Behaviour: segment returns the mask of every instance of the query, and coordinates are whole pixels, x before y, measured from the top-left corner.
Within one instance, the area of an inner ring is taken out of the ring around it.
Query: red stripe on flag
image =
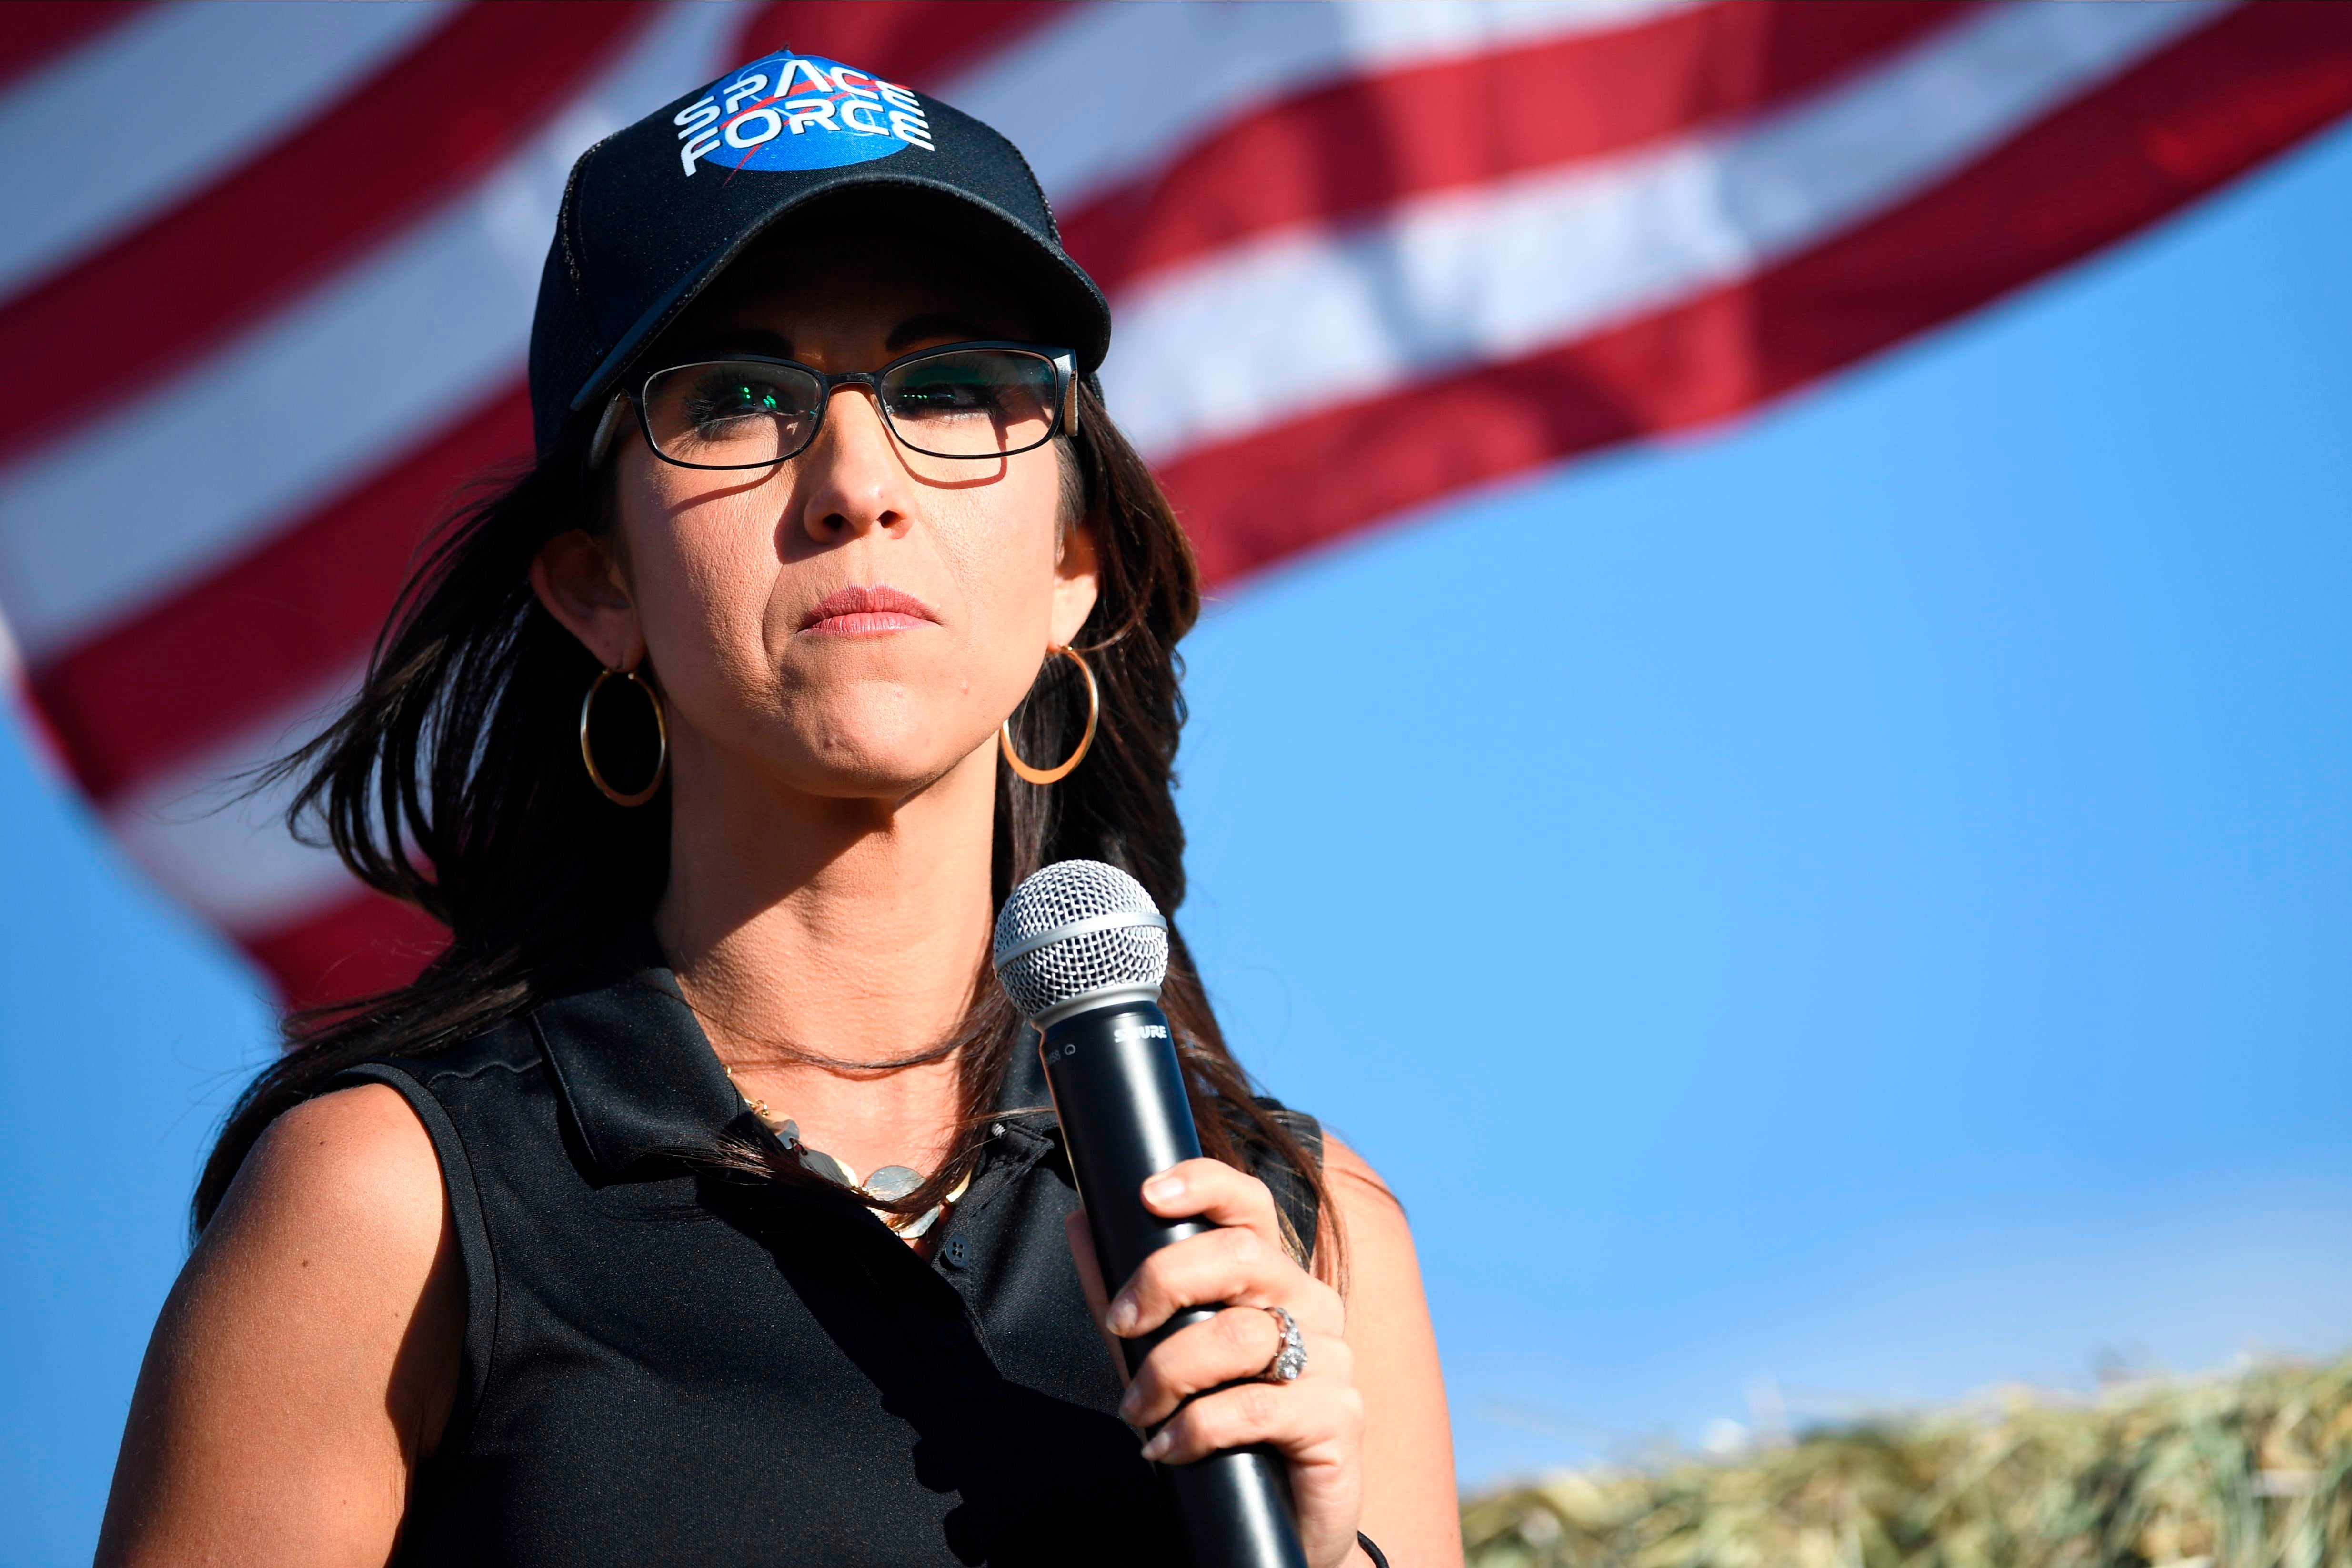
[[[339,670],[359,664],[379,632],[418,543],[471,479],[530,451],[530,412],[526,389],[516,383],[461,413],[430,438],[352,482],[305,517],[202,579],[184,584],[173,598],[32,672],[31,685],[79,780],[100,802],[218,743],[223,737],[283,711]]]
[[[32,674],[31,687],[83,788],[101,801],[201,752],[245,725],[265,720],[364,656],[383,620],[418,538],[468,479],[530,450],[530,415],[525,391],[515,385],[464,413],[427,441],[347,484],[337,496],[233,560],[178,588],[170,600],[72,647]],[[1034,4],[942,6],[955,17],[937,32],[974,51],[997,47],[1062,6]],[[862,27],[887,50],[902,32],[947,60],[938,39],[907,26],[925,6],[805,5],[779,7],[837,31]],[[223,215],[210,206],[194,215],[207,234]],[[528,7],[478,7],[519,19]],[[985,29],[964,18],[967,10],[987,13]],[[463,47],[477,51],[495,42],[477,36]],[[454,49],[462,42],[443,35],[435,43]],[[5,316],[0,316],[0,350],[5,350]]]
[[[100,413],[126,386],[145,387],[219,345],[297,293],[348,264],[516,150],[650,14],[643,0],[590,0],[560,7],[469,4],[415,47],[308,122],[179,204],[0,306],[0,443],[2,458]]]
[[[785,47],[830,58],[929,90],[966,67],[1003,48],[1069,8],[1068,0],[777,0],[758,9],[739,35],[736,61],[748,61]]]
[[[1108,293],[1151,269],[1192,259],[1270,230],[1366,218],[1404,199],[1627,150],[1761,110],[1820,87],[1975,7],[1957,0],[1861,7],[1837,0],[1775,0],[1685,11],[1638,28],[1586,35],[1341,82],[1265,109],[1232,123],[1159,172],[1089,201],[1063,225],[1066,246]]]
[[[147,8],[144,0],[15,0],[0,8],[0,90],[5,90],[25,76]]]
[[[1200,452],[1168,465],[1161,475],[1188,520],[1208,580],[1223,581],[1462,488],[1630,438],[1712,422],[1750,408],[2000,297],[2133,232],[2352,110],[2352,5],[2258,5],[2234,12],[2032,127],[1968,169],[1873,222],[1748,280],[1622,327],[1509,363],[1488,365]]]
[[[240,945],[276,981],[283,1002],[295,1008],[320,1005],[384,990],[405,983],[447,944],[448,932],[418,910],[355,885],[352,897],[273,932],[239,937]]]

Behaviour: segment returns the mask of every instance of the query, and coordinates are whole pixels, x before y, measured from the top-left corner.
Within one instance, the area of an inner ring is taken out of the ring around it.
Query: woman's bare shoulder
[[[348,1353],[355,1332],[389,1359],[399,1343],[384,1336],[386,1323],[405,1324],[449,1293],[427,1288],[457,1267],[446,1197],[431,1136],[399,1092],[386,1086],[369,1084],[332,1092],[304,1102],[276,1119],[255,1145],[191,1258],[179,1291],[213,1349],[242,1343],[247,1335],[267,1332],[280,1356]],[[158,1340],[174,1324],[168,1310]]]
[[[1352,1236],[1359,1227],[1369,1227],[1379,1232],[1383,1240],[1391,1244],[1401,1239],[1410,1249],[1410,1231],[1402,1206],[1382,1177],[1362,1156],[1337,1136],[1327,1133],[1323,1141],[1323,1164],[1327,1185]]]
[[[402,1231],[436,1237],[445,1199],[437,1159],[428,1133],[406,1101],[390,1086],[369,1082],[308,1099],[278,1117],[259,1139],[226,1197],[215,1223],[259,1205],[280,1211],[287,1217],[359,1218],[381,1242]]]
[[[465,1293],[431,1137],[395,1090],[369,1084],[319,1096],[278,1116],[249,1155],[167,1301],[141,1372],[98,1557],[105,1564],[224,1560],[381,1563],[394,1536],[410,1469],[436,1443],[454,1393]]]

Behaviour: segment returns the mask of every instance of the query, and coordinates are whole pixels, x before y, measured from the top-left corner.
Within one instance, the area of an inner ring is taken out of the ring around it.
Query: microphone
[[[994,929],[993,966],[1011,1000],[1040,1030],[1040,1053],[1107,1289],[1115,1292],[1153,1250],[1214,1228],[1198,1219],[1167,1221],[1145,1208],[1139,1189],[1147,1178],[1202,1153],[1171,1030],[1158,1000],[1169,957],[1168,923],[1144,888],[1124,871],[1099,862],[1071,860],[1047,866],[1022,882],[1007,899]],[[1286,1461],[1271,1445],[1254,1445],[1160,1469],[1171,1488],[1195,1568],[1307,1568],[1292,1511]],[[1131,1374],[1166,1337],[1221,1309],[1186,1308],[1152,1334],[1120,1343]]]

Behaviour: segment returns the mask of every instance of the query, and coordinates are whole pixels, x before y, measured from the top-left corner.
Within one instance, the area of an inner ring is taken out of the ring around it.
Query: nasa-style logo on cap
[[[673,120],[678,127],[682,172],[691,177],[705,161],[720,169],[779,172],[837,167],[892,156],[908,146],[936,152],[919,99],[908,89],[829,59],[779,51],[728,74]]]

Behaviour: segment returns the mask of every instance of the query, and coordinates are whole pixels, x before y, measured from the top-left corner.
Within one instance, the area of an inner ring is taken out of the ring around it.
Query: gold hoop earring
[[[594,679],[583,698],[580,712],[579,727],[581,755],[591,780],[608,800],[622,807],[637,807],[648,801],[659,789],[666,776],[667,747],[664,708],[656,692],[633,670],[606,668]],[[656,728],[657,761],[652,779],[642,790],[626,794],[614,788],[602,774],[593,757],[590,737],[591,716],[594,698],[604,685],[616,674],[638,686],[651,705]]]
[[[1000,744],[1004,758],[1015,773],[1024,779],[1035,785],[1049,785],[1058,781],[1075,770],[1088,753],[1098,725],[1100,700],[1097,681],[1083,657],[1069,646],[1049,646],[1048,654],[1065,656],[1076,664],[1085,679],[1089,708],[1081,739],[1070,756],[1055,767],[1041,769],[1029,765],[1018,755],[1011,732],[1010,716],[1000,725]]]

